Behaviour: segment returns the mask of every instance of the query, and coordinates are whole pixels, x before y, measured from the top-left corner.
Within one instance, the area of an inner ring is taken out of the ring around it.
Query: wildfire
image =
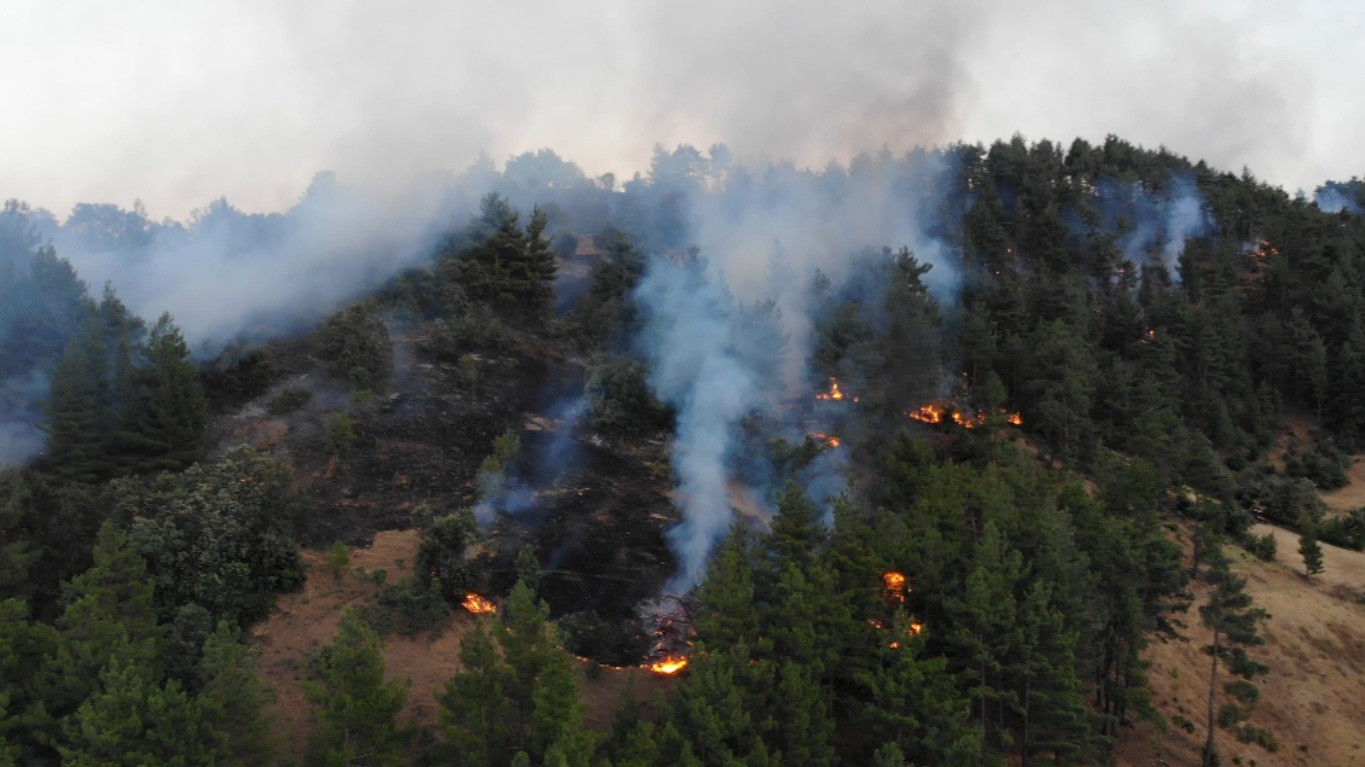
[[[656,674],[663,676],[675,676],[687,667],[689,662],[688,658],[680,656],[670,656],[661,660],[651,663],[646,666],[649,670]]]
[[[841,446],[842,442],[838,437],[828,435],[822,432],[812,432],[810,437],[827,445],[832,448],[837,448]]]
[[[907,586],[907,578],[903,573],[896,571],[889,571],[882,574],[882,578],[884,586],[883,592],[888,601],[904,602],[906,598]]]
[[[921,406],[907,413],[911,419],[928,424],[938,424],[942,423],[947,413],[946,407],[937,403]]]
[[[841,388],[836,378],[832,376],[830,378],[830,386],[827,392],[816,393],[816,400],[842,401],[845,400],[847,395]]]
[[[995,420],[984,411],[975,411],[973,415],[971,409],[957,406],[947,400],[920,406],[907,412],[906,415],[913,420],[930,425],[938,425],[950,420],[959,427],[972,429],[990,425]],[[1001,408],[998,412],[1004,423],[1014,426],[1021,426],[1023,422],[1021,414]]]
[[[497,607],[493,602],[475,593],[467,593],[462,605],[466,610],[475,615],[485,615],[497,613]]]
[[[1258,244],[1257,249],[1247,252],[1251,257],[1263,259],[1273,255],[1279,255],[1279,250],[1273,246],[1268,240],[1261,240]]]

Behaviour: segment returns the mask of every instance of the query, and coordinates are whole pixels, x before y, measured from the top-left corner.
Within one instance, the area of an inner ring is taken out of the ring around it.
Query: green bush
[[[271,401],[267,407],[268,412],[274,415],[281,416],[296,412],[310,403],[313,398],[313,392],[299,387],[288,387],[279,392]]]
[[[346,413],[335,413],[327,417],[324,423],[324,441],[327,452],[334,457],[342,458],[349,454],[356,444],[356,433],[353,420]]]

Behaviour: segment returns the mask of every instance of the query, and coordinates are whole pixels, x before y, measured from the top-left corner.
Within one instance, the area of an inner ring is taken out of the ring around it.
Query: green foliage
[[[329,767],[349,765],[362,760],[365,764],[398,765],[403,763],[412,729],[398,723],[398,716],[407,701],[406,684],[384,681],[385,670],[378,635],[363,622],[358,613],[349,609],[343,612],[336,637],[322,652],[317,661],[318,683],[309,687],[309,699],[316,705],[317,727],[310,748],[310,763]]]
[[[370,306],[364,303],[356,303],[329,317],[319,328],[318,337],[321,355],[326,362],[329,374],[335,378],[347,382],[353,390],[381,390],[388,384],[393,372],[393,345],[386,325]]]
[[[1320,574],[1324,571],[1323,552],[1318,540],[1318,524],[1309,514],[1303,513],[1299,519],[1300,542],[1298,550],[1303,560],[1307,575],[1311,577]]]
[[[202,669],[205,682],[196,699],[204,722],[215,734],[216,763],[225,767],[248,767],[272,763],[279,750],[267,706],[273,696],[262,684],[255,671],[256,651],[243,644],[236,629],[226,622],[221,622],[204,643]]]
[[[614,359],[593,366],[586,385],[586,391],[592,425],[597,430],[617,437],[656,431],[669,427],[672,420],[672,411],[655,398],[648,385],[648,371],[643,362],[631,359]]]
[[[459,284],[471,300],[488,305],[504,317],[536,325],[547,319],[552,308],[552,286],[558,271],[552,244],[546,236],[548,217],[539,207],[535,208],[525,229],[520,226],[520,217],[506,199],[495,193],[490,193],[481,200],[480,213],[471,224],[468,236],[471,244],[462,250],[443,254],[440,265],[445,281]]]
[[[339,579],[345,574],[350,564],[350,549],[343,541],[336,541],[328,550],[325,561],[328,570],[332,575],[334,579]]]
[[[290,469],[286,465],[244,446],[231,450],[216,463],[195,465],[181,474],[165,474],[146,479],[127,479],[114,483],[112,490],[116,514],[131,522],[131,544],[147,561],[161,611],[168,615],[183,604],[195,603],[208,610],[215,622],[223,618],[240,625],[261,618],[270,610],[276,594],[296,587],[303,581],[294,529],[299,506]]]
[[[299,387],[286,387],[277,394],[268,404],[267,409],[272,415],[283,416],[296,412],[309,404],[313,398],[313,394],[310,390]]]
[[[1263,561],[1275,561],[1277,553],[1277,546],[1274,534],[1269,532],[1262,535],[1248,535],[1243,542],[1243,546],[1252,554]]]
[[[402,578],[396,583],[379,583],[374,604],[364,608],[363,614],[367,622],[381,634],[398,633],[411,637],[422,631],[438,628],[444,623],[450,609],[447,602],[438,591],[424,586],[410,578]]]
[[[354,422],[348,414],[341,412],[330,414],[325,420],[323,426],[323,439],[326,450],[332,457],[343,458],[350,454],[356,443],[356,434]]]
[[[582,706],[577,699],[578,682],[573,661],[559,645],[556,629],[547,622],[548,609],[525,582],[518,583],[504,605],[505,621],[494,625],[492,638],[478,625],[467,633],[461,648],[462,670],[449,680],[440,699],[442,724],[438,756],[454,763],[476,765],[498,765],[524,751],[534,763],[590,764],[596,739],[582,727]]]
[[[418,582],[424,590],[433,591],[452,604],[462,600],[466,592],[481,585],[482,574],[478,566],[467,558],[468,549],[478,538],[478,526],[470,509],[461,509],[453,513],[434,519],[423,529],[416,564]]]
[[[1254,687],[1246,682],[1270,669],[1249,658],[1245,648],[1265,643],[1259,632],[1259,625],[1270,617],[1266,610],[1254,606],[1252,598],[1245,593],[1245,579],[1232,574],[1217,541],[1205,551],[1210,564],[1205,577],[1213,587],[1206,604],[1200,607],[1201,622],[1212,631],[1212,641],[1206,648],[1212,662],[1209,695],[1209,727],[1204,753],[1205,765],[1217,760],[1218,752],[1215,739],[1214,712],[1218,708],[1217,721],[1229,727],[1246,719],[1255,703]],[[1224,685],[1224,691],[1232,695],[1238,702],[1217,706],[1220,662],[1234,678]]]

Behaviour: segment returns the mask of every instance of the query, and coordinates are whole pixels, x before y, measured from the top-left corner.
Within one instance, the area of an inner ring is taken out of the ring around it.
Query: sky
[[[401,187],[415,177],[466,168],[483,150],[496,160],[548,146],[595,176],[610,171],[622,178],[647,167],[653,145],[726,143],[740,160],[787,159],[815,168],[866,150],[1005,138],[1101,141],[1110,132],[1147,147],[1164,145],[1175,152],[1295,190],[1365,173],[1365,44],[1365,2],[1146,2],[844,0],[673,1],[417,0],[179,0],[4,0],[0,17],[0,198],[18,198],[64,217],[76,202],[144,203],[152,217],[183,217],[220,196],[249,211],[284,210],[298,200],[316,171],[333,170],[346,182]]]

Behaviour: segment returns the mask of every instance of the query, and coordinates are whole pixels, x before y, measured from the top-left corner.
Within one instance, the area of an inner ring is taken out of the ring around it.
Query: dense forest
[[[1327,519],[1316,491],[1343,485],[1351,456],[1365,447],[1365,181],[1327,182],[1313,199],[1120,140],[1029,143],[1020,139],[864,156],[819,170],[737,164],[723,147],[657,149],[648,175],[591,179],[549,150],[473,167],[445,190],[439,226],[373,241],[422,243],[419,254],[349,266],[328,307],[256,304],[189,341],[169,313],[148,322],[120,300],[121,286],[145,295],[165,252],[281,253],[306,244],[336,181],[324,176],[293,212],[243,215],[220,200],[187,224],[150,222],[139,207],[79,206],[65,222],[13,200],[0,211],[0,450],[0,680],[0,765],[291,764],[269,718],[270,680],[257,678],[250,630],[307,577],[299,549],[333,544],[336,569],[345,569],[345,542],[398,526],[421,531],[417,578],[379,585],[376,605],[347,611],[335,640],[312,659],[310,764],[609,765],[1074,765],[1106,763],[1132,723],[1160,717],[1148,694],[1144,648],[1181,625],[1204,625],[1213,670],[1205,764],[1216,764],[1224,737],[1276,749],[1275,733],[1256,721],[1258,627],[1267,619],[1228,567],[1227,546],[1275,558],[1273,543],[1248,532],[1257,518],[1303,531],[1309,574],[1317,540],[1365,549],[1365,509]],[[469,627],[435,727],[416,727],[401,716],[407,691],[384,678],[380,635],[438,625],[475,596],[498,612]],[[665,699],[622,702],[610,730],[588,728],[577,692],[585,668],[672,662]],[[559,489],[590,475],[613,489],[611,508],[574,501]],[[115,279],[93,291],[64,254],[96,255]],[[242,413],[290,427],[287,438],[243,438]],[[1267,455],[1290,421],[1311,425],[1275,468]],[[420,460],[393,452],[420,432],[434,444]],[[369,508],[331,479],[383,489]],[[553,412],[553,428],[528,430],[527,412]],[[1175,528],[1194,530],[1191,556],[1172,539]],[[615,538],[584,525],[606,514]]]

